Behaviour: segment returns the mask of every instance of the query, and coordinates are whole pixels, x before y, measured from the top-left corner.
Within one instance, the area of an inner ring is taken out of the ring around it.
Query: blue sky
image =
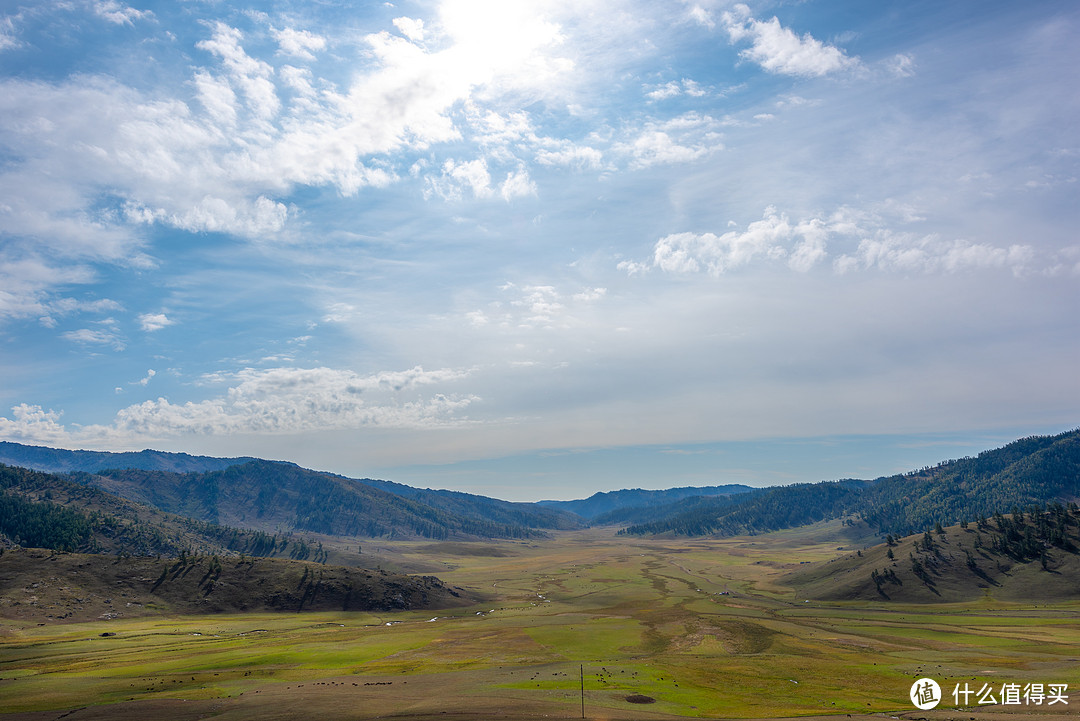
[[[1080,8],[1061,2],[634,2],[629,0],[257,3],[76,1],[2,5],[0,26],[0,439],[72,448],[169,450],[279,458],[322,469],[524,500],[583,497],[597,490],[736,482],[760,485],[892,473],[989,448],[1018,436],[1073,429],[1079,422],[1080,201]]]

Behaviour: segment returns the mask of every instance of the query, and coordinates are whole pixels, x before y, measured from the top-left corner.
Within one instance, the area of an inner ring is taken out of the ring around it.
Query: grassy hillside
[[[1025,438],[973,457],[944,462],[934,467],[870,481],[837,481],[772,488],[724,500],[711,499],[695,504],[693,508],[660,507],[654,517],[640,520],[624,530],[629,534],[668,534],[687,535],[759,533],[852,515],[862,518],[880,533],[904,535],[922,531],[938,523],[947,525],[1033,504],[1062,503],[1080,499],[1080,430],[1057,435]]]
[[[174,614],[282,611],[379,611],[454,607],[470,602],[459,590],[449,588],[432,575],[421,577],[279,559],[197,556],[169,559],[62,553],[39,549],[4,550],[0,556],[0,617],[31,621],[107,619],[165,613]]]
[[[1005,601],[1043,601],[1076,599],[1080,588],[1080,511],[1058,505],[1047,511],[1030,511],[1007,515],[999,514],[979,522],[947,527],[899,538],[824,562],[807,564],[781,581],[797,590],[799,598],[840,601],[957,602],[989,597]]]

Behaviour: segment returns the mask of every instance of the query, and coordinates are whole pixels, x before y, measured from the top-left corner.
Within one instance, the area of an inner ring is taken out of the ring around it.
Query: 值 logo
[[[922,710],[927,710],[935,708],[941,702],[941,689],[937,682],[929,678],[923,678],[916,681],[912,686],[910,690],[910,698],[913,704],[918,708]]]

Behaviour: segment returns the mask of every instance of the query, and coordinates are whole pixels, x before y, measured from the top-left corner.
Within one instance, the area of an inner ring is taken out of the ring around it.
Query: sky
[[[165,450],[289,460],[310,468],[522,500],[581,498],[602,490],[739,483],[757,486],[896,473],[1080,424],[1080,5],[1060,2],[786,1],[487,0],[262,2],[75,0],[46,3],[0,1],[0,440],[92,450]]]

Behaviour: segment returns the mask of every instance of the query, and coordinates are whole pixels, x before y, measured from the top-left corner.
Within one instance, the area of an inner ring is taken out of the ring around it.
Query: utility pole
[[[584,686],[583,663],[580,667],[581,691],[581,718],[585,720],[585,707]]]

